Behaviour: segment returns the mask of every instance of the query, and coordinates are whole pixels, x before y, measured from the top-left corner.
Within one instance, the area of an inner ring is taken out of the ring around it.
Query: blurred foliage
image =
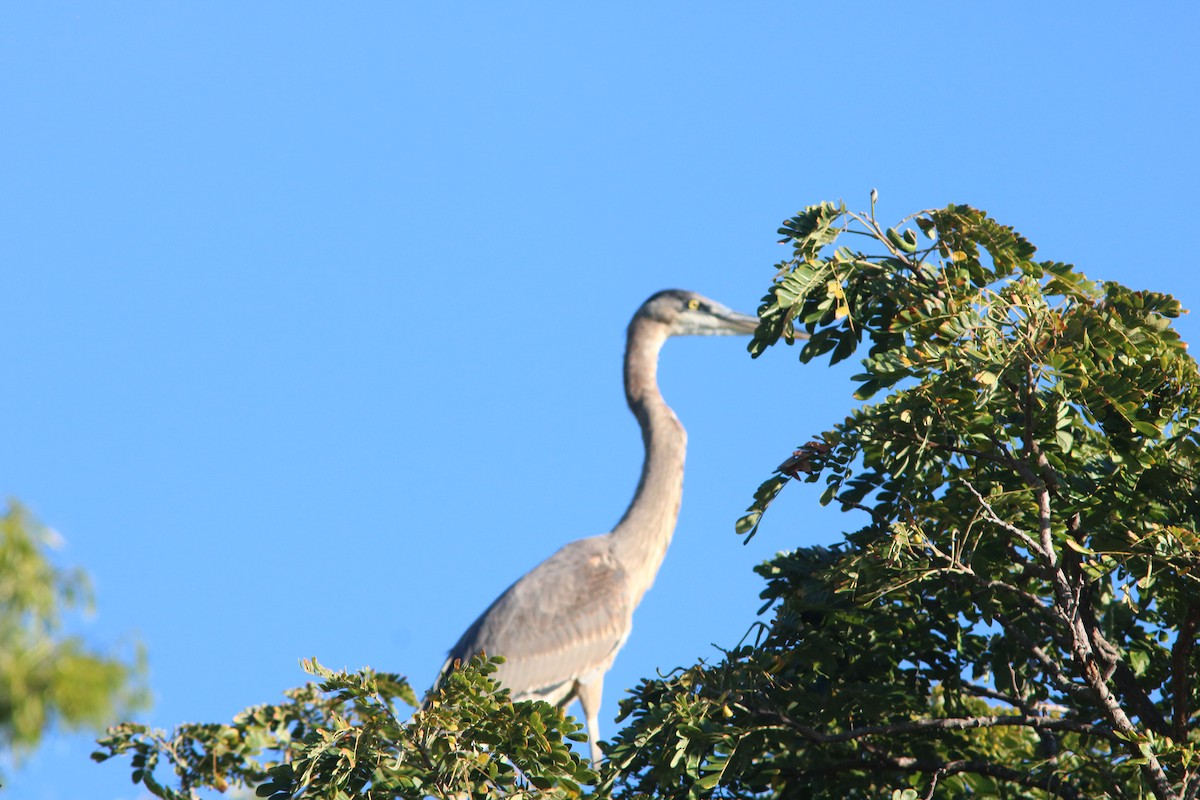
[[[837,545],[784,552],[760,568],[769,617],[722,657],[643,682],[621,706],[626,725],[609,746],[602,777],[590,771],[568,744],[583,739],[579,724],[545,703],[512,703],[491,679],[493,663],[477,659],[457,671],[405,722],[395,701],[416,705],[411,690],[399,675],[330,672],[310,661],[319,682],[292,692],[285,704],[252,708],[227,725],[187,725],[169,734],[129,725],[113,729],[96,758],[132,754],[135,779],[161,798],[193,798],[200,787],[257,786],[258,796],[273,797],[576,796],[588,785],[597,796],[679,798],[1120,798],[1200,796],[1196,631],[1200,628],[1197,368],[1170,323],[1182,310],[1171,296],[1092,281],[1068,264],[1036,260],[1032,243],[967,205],[920,212],[887,229],[876,220],[874,192],[869,213],[823,202],[783,223],[793,256],[778,265],[750,351],[757,356],[778,343],[801,344],[800,360],[861,358],[853,396],[863,405],[795,450],[759,488],[737,531],[752,538],[773,500],[793,479],[823,484],[822,503],[836,503],[863,524]],[[161,783],[163,766],[174,771],[173,789]],[[779,426],[794,425],[784,408]]]
[[[312,659],[302,665],[320,680],[287,692],[285,703],[249,708],[228,724],[186,724],[169,733],[133,723],[112,727],[92,758],[100,762],[116,755],[130,755],[134,782],[142,784],[156,797],[172,800],[194,800],[203,788],[255,787],[258,796],[279,800],[287,798],[577,797],[599,778],[569,745],[586,739],[581,726],[547,703],[532,701],[513,703],[491,678],[500,659],[476,658],[456,671],[405,720],[398,704],[416,707],[415,695],[403,676],[364,669],[357,672],[331,671]],[[155,770],[166,765],[175,776],[174,786]]]
[[[760,569],[772,622],[713,666],[702,664],[641,685],[621,711],[630,722],[607,752],[614,768],[605,785],[623,797],[812,797],[1195,798],[1200,791],[1196,636],[1200,613],[1197,471],[1198,368],[1169,322],[1182,311],[1171,296],[1094,282],[1067,264],[1034,260],[1035,248],[1019,234],[967,205],[921,212],[886,230],[876,220],[872,211],[858,214],[828,203],[811,206],[780,229],[793,248],[764,299],[752,355],[779,343],[803,343],[799,360],[862,358],[855,398],[872,401],[796,450],[760,488],[737,530],[750,538],[773,500],[792,479],[824,483],[822,499],[866,520],[839,545],[784,552]]]
[[[92,651],[80,637],[63,633],[63,616],[75,610],[90,611],[92,597],[87,577],[81,570],[63,570],[54,565],[46,552],[60,542],[56,533],[38,524],[22,507],[11,502],[0,518],[0,751],[15,759],[35,749],[45,733],[55,725],[65,729],[100,728],[145,703],[146,697],[141,687],[140,655],[128,660]]]

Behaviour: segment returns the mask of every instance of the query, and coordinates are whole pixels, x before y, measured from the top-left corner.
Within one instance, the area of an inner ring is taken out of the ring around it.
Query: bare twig
[[[932,800],[938,782],[944,771],[938,770],[933,773],[928,791],[924,800]]]
[[[1017,537],[1028,550],[1037,555],[1045,557],[1044,548],[1025,532],[1000,517],[984,497],[973,485],[970,481],[963,480],[964,484],[968,489],[974,495],[990,521]]]

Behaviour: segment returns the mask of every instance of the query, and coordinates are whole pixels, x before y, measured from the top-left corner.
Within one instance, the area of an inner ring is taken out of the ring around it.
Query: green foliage
[[[111,729],[92,758],[100,762],[116,755],[130,755],[134,780],[163,800],[194,800],[202,788],[254,787],[258,796],[278,800],[293,798],[409,798],[465,796],[474,797],[579,797],[583,785],[594,784],[599,778],[568,744],[586,739],[579,725],[545,702],[512,702],[491,678],[500,659],[476,659],[456,671],[409,719],[403,719],[398,704],[416,706],[415,695],[404,677],[365,669],[354,673],[330,671],[313,660],[304,662],[305,669],[320,680],[286,693],[286,703],[249,708],[228,724],[188,724],[168,733],[129,723]],[[171,768],[176,785],[170,785],[157,770],[161,765]]]
[[[92,597],[86,575],[81,570],[67,571],[52,565],[46,549],[55,544],[57,535],[37,524],[21,506],[12,503],[0,517],[0,749],[18,757],[36,747],[47,730],[55,724],[67,729],[99,728],[146,701],[139,687],[140,667],[116,656],[102,654],[90,649],[80,637],[63,634],[63,614],[76,609],[90,609]]]
[[[130,753],[135,779],[161,798],[194,798],[199,787],[255,786],[263,797],[577,796],[589,784],[599,796],[683,798],[1067,798],[1200,797],[1200,585],[1200,373],[1170,323],[1182,310],[1171,296],[1091,281],[1069,264],[1038,260],[1031,242],[967,205],[919,212],[886,229],[876,222],[873,199],[865,215],[828,203],[810,207],[780,228],[794,255],[780,265],[762,307],[751,354],[803,340],[800,361],[861,359],[852,395],[863,405],[798,449],[760,486],[736,530],[750,539],[773,501],[795,479],[823,485],[822,503],[835,503],[862,523],[837,545],[784,552],[760,567],[770,619],[720,659],[642,682],[621,707],[628,724],[611,743],[602,781],[567,745],[583,739],[579,726],[545,703],[512,703],[490,678],[494,665],[477,659],[457,672],[406,722],[394,702],[415,703],[407,683],[395,675],[334,673],[309,663],[321,681],[290,693],[287,703],[250,709],[228,725],[185,725],[169,735],[129,724],[113,730],[98,758]],[[159,765],[171,767],[178,789],[160,784]]]
[[[1200,790],[1196,636],[1200,618],[1197,458],[1200,379],[1170,321],[1182,311],[1171,296],[1092,282],[1068,264],[1034,260],[1035,248],[1017,233],[967,205],[922,212],[884,230],[873,216],[826,203],[808,208],[780,230],[795,247],[764,299],[752,354],[808,334],[799,359],[841,361],[867,348],[854,397],[873,401],[797,450],[760,489],[737,531],[752,537],[772,500],[794,479],[825,483],[822,501],[865,516],[866,523],[837,546],[784,553],[760,569],[774,616],[753,646],[739,646],[714,666],[701,664],[640,686],[622,710],[632,720],[608,751],[616,770],[607,784],[620,795],[755,797],[765,793],[809,797],[1195,797]],[[867,251],[839,245],[857,236]]]

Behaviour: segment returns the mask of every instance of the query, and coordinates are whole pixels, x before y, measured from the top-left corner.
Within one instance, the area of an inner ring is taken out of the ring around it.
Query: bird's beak
[[[731,335],[748,335],[754,333],[758,325],[759,321],[757,317],[740,313],[729,309],[721,309],[716,315],[723,329],[717,332]]]

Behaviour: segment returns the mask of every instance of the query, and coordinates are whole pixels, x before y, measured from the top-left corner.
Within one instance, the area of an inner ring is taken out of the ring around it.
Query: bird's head
[[[758,323],[758,318],[734,311],[723,305],[696,293],[677,289],[659,291],[644,302],[635,315],[634,320],[641,318],[652,320],[666,326],[668,336],[687,335],[747,335],[753,333]]]

